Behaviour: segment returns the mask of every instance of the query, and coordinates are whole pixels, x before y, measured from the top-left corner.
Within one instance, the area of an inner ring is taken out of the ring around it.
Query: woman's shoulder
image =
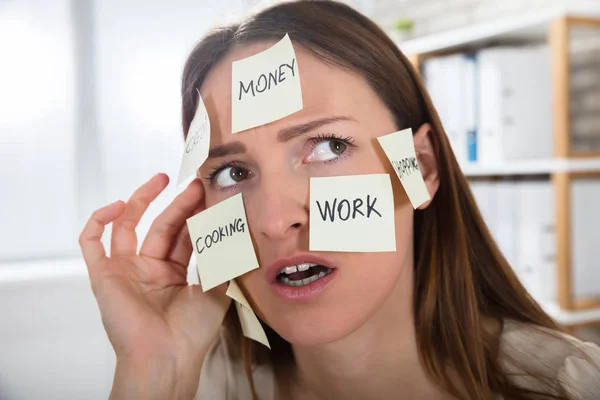
[[[199,385],[195,399],[239,400],[247,400],[251,391],[249,381],[246,375],[243,362],[240,358],[234,355],[228,345],[224,328],[222,328],[206,356],[202,367]],[[273,398],[274,388],[274,378],[271,368],[267,365],[253,366],[253,377],[256,391],[260,399],[269,400]]]
[[[517,385],[538,390],[559,393],[566,393],[571,399],[590,399],[600,394],[600,349],[597,345],[579,340],[569,335],[549,329],[529,324],[509,320],[505,320],[500,340],[500,360],[509,376]],[[546,378],[544,383],[531,377],[529,373]]]

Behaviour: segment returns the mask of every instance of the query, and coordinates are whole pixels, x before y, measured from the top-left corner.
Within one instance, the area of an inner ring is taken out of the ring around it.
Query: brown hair
[[[439,385],[456,398],[489,399],[494,392],[512,399],[538,399],[542,394],[514,386],[503,371],[498,359],[498,336],[494,337],[483,328],[483,319],[489,317],[499,321],[508,319],[558,330],[555,324],[529,296],[492,239],[454,156],[438,115],[419,76],[407,58],[377,25],[348,6],[334,1],[315,0],[279,4],[258,13],[242,23],[212,31],[195,47],[185,65],[182,82],[183,131],[187,132],[196,108],[195,89],[201,87],[209,71],[233,46],[257,41],[280,40],[287,32],[295,43],[309,50],[323,61],[361,74],[394,115],[398,129],[412,127],[414,131],[427,121],[433,128],[431,139],[436,153],[440,186],[428,209],[415,211],[414,228],[414,320],[419,352],[428,373]],[[265,326],[274,349],[271,355],[261,354],[265,350],[242,337],[233,308],[226,319],[226,324],[238,345],[255,396],[250,363],[279,356],[281,352],[289,352],[289,345],[272,330]],[[448,371],[455,371],[455,379],[450,378]]]

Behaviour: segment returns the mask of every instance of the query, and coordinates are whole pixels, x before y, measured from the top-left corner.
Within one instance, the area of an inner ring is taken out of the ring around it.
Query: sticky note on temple
[[[268,347],[270,350],[270,344],[262,326],[245,297],[243,293],[235,281],[231,280],[228,288],[226,294],[235,301],[236,308],[244,336],[261,343]]]
[[[310,178],[310,251],[377,252],[396,251],[394,208],[393,195],[390,176],[386,174]]]
[[[430,199],[428,191],[424,182],[420,168],[416,156],[412,132],[412,129],[409,128],[404,130],[383,136],[377,138],[379,142],[391,163],[409,198],[414,209],[415,209]]]
[[[208,156],[210,144],[210,123],[207,111],[204,103],[200,95],[198,90],[198,103],[195,115],[190,125],[187,135],[177,182],[179,184],[192,175],[195,175],[197,170],[206,160]]]
[[[238,132],[268,123],[285,117],[302,109],[303,105],[298,65],[292,43],[287,33],[284,38],[270,48],[260,53],[239,61],[232,62],[232,133]]]
[[[194,250],[198,272],[203,291],[206,291],[254,269],[259,267],[258,263],[248,228],[242,194],[240,193],[225,200],[188,219],[187,223]]]

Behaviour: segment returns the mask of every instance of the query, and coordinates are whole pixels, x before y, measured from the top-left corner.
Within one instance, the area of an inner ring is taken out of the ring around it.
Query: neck
[[[339,341],[317,346],[293,346],[295,365],[285,380],[292,378],[291,391],[297,394],[297,398],[330,399],[360,399],[397,398],[400,390],[403,398],[416,398],[439,399],[443,397],[440,390],[432,383],[422,366],[418,352],[413,319],[412,300],[412,269],[404,268],[396,288],[377,313],[357,330]]]

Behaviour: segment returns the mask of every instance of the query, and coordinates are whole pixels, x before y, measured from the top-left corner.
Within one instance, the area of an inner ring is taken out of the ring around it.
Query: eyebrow
[[[307,133],[320,127],[337,122],[344,121],[356,121],[355,119],[345,116],[333,116],[319,119],[303,124],[285,128],[279,131],[277,137],[277,141],[281,143],[287,142],[299,136]],[[237,141],[213,147],[209,152],[208,158],[217,158],[235,154],[240,154],[246,152],[246,146],[241,142]]]
[[[344,116],[333,116],[319,119],[303,124],[285,128],[280,131],[277,136],[277,142],[284,143],[296,137],[326,125],[341,121],[357,121],[352,118]]]
[[[246,147],[243,143],[236,141],[237,142],[232,142],[225,144],[217,146],[209,150],[208,158],[217,158],[227,156],[227,155],[238,154],[246,152]]]

